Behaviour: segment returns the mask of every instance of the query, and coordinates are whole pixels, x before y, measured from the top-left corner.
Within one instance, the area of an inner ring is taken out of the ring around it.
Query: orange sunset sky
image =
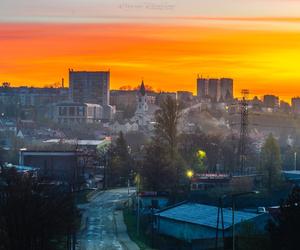
[[[63,78],[68,84],[68,67],[77,70],[111,70],[111,88],[116,89],[125,85],[135,86],[143,80],[155,89],[173,91],[181,89],[196,92],[196,74],[212,77],[230,77],[235,79],[235,92],[237,96],[242,88],[249,88],[252,94],[260,96],[266,93],[276,94],[287,100],[300,94],[300,1],[261,0],[255,1],[257,8],[253,5],[245,6],[245,0],[228,1],[228,0],[210,1],[210,5],[200,6],[198,1],[190,1],[190,6],[181,7],[180,1],[150,1],[148,6],[138,1],[86,1],[74,0],[75,7],[68,9],[73,1],[62,1],[54,0],[53,6],[41,0],[39,5],[34,5],[35,1],[28,7],[23,0],[4,0],[0,5],[0,82],[8,81],[14,86],[43,86],[58,82]],[[13,8],[13,2],[18,5],[17,9]],[[212,8],[221,5],[217,11]],[[229,8],[228,3],[237,8]],[[274,7],[267,8],[268,4]],[[41,2],[45,3],[45,8]]]

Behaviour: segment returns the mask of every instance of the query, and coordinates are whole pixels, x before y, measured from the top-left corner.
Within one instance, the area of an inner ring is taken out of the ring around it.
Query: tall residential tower
[[[69,92],[70,98],[73,102],[84,103],[88,103],[99,104],[102,106],[109,105],[109,99],[110,77],[110,71],[73,71],[72,68],[69,72]]]
[[[214,79],[212,78],[199,78],[198,76],[197,81],[197,96],[201,98],[205,98],[208,97],[213,101],[218,101],[216,102],[223,101],[229,101],[233,99],[233,79],[229,78]]]

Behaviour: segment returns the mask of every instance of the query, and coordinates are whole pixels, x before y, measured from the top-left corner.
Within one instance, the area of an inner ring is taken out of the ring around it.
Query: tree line
[[[80,216],[78,211],[75,206],[74,196],[61,187],[50,185],[45,185],[38,183],[32,175],[28,174],[19,174],[13,169],[2,169],[0,176],[0,239],[0,250],[47,250],[64,249],[68,250],[75,249],[75,245],[76,241],[75,234],[80,222]]]
[[[196,173],[214,172],[231,173],[237,173],[240,168],[238,155],[239,137],[237,134],[224,135],[218,134],[205,134],[200,129],[196,129],[193,133],[180,133],[178,127],[181,116],[181,108],[180,103],[168,96],[162,103],[155,116],[156,123],[154,132],[150,140],[143,144],[134,152],[130,152],[130,148],[125,139],[125,137],[121,132],[110,148],[108,168],[110,172],[111,185],[122,185],[126,184],[128,180],[133,181],[135,176],[139,177],[141,188],[154,191],[165,190],[173,192],[183,190],[186,186],[188,182],[186,174],[189,169]],[[280,182],[280,171],[282,166],[282,162],[280,148],[278,142],[271,133],[259,149],[254,140],[248,139],[247,146],[247,160],[246,164],[252,172],[255,171],[264,175],[264,183],[266,187],[271,190]]]

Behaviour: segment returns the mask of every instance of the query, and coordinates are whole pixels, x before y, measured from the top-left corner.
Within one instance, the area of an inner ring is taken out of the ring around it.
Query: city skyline
[[[296,1],[265,0],[261,1],[247,1],[241,0],[233,2],[226,0],[218,1],[219,8],[215,8],[217,1],[188,1],[184,3],[177,1],[150,1],[146,3],[139,1],[85,1],[78,0],[74,1],[56,1],[39,4],[33,0],[30,5],[25,1],[2,1],[0,11],[0,54],[0,82],[11,82],[13,86],[23,85],[40,87],[59,81],[63,77],[68,84],[68,68],[79,70],[111,70],[111,85],[114,90],[125,85],[136,86],[142,79],[157,90],[176,91],[182,89],[196,93],[195,81],[197,74],[212,78],[228,77],[235,80],[234,95],[239,96],[241,89],[248,88],[253,95],[274,94],[286,100],[298,95],[300,78],[298,60],[300,53],[300,3]]]

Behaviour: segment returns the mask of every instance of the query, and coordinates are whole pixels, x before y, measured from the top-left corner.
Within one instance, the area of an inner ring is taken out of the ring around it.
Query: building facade
[[[66,124],[73,125],[71,124],[90,123],[99,123],[103,115],[103,110],[101,106],[97,104],[81,103],[75,103],[69,102],[71,103],[58,103],[55,108],[56,108],[54,118],[55,121],[62,124]]]
[[[213,78],[202,78],[202,77],[197,79],[197,96],[203,99],[207,97],[208,97],[213,101],[229,101],[233,99],[233,79],[229,78],[223,78],[219,79]]]
[[[193,93],[188,91],[177,91],[177,100],[181,102],[188,102],[192,101],[193,97]]]
[[[76,184],[81,185],[81,181],[83,178],[83,165],[79,161],[79,154],[75,151],[32,151],[27,150],[23,151],[20,151],[19,160],[20,165],[24,165],[32,167],[38,169],[38,175],[40,179],[51,181],[58,181],[67,183],[72,184]]]
[[[161,92],[157,94],[155,103],[160,106],[166,99],[168,96],[172,98],[174,100],[176,100],[177,96],[176,92]]]
[[[291,102],[292,104],[292,112],[296,114],[300,114],[300,97],[296,97],[292,98]]]
[[[110,101],[109,99],[110,95],[110,71],[79,71],[69,70],[69,97],[73,102],[86,103],[98,104],[102,106],[109,105]]]
[[[220,99],[221,97],[224,101],[228,101],[233,99],[233,79],[227,78],[221,78],[220,81]]]
[[[200,77],[202,78],[197,78],[197,96],[201,98],[205,98],[208,94],[207,87],[208,83],[207,85],[207,79]]]
[[[209,79],[208,82],[208,96],[214,101],[218,101],[220,96],[220,90],[219,83],[219,79]]]
[[[17,105],[21,107],[27,107],[32,106],[36,107],[43,106],[54,103],[67,100],[68,98],[68,88],[41,88],[27,87],[9,87],[5,88],[0,86],[0,103],[8,105],[10,104]]]
[[[136,95],[136,91],[134,90],[113,90],[111,91],[110,92],[110,104],[116,106],[117,108],[118,109],[124,107],[129,107],[133,106],[136,107],[136,100],[137,102]]]
[[[278,97],[274,95],[264,95],[263,99],[263,103],[266,108],[276,109],[277,108],[278,110],[279,104],[279,97]]]

